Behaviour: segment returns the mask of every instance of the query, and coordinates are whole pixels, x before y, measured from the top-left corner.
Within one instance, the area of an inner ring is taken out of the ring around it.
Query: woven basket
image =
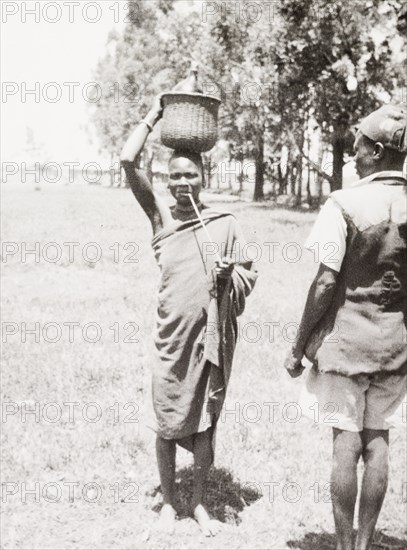
[[[188,150],[200,153],[210,150],[215,144],[218,136],[217,129],[217,120],[220,101],[218,98],[197,93],[172,92],[163,95],[162,99],[163,103],[163,119],[161,133],[161,140],[164,145],[170,148],[180,150]]]

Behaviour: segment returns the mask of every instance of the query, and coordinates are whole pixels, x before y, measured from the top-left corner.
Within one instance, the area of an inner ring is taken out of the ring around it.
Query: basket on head
[[[218,138],[217,125],[218,112],[220,103],[218,98],[200,93],[188,93],[175,91],[163,95],[162,99],[163,103],[163,119],[161,133],[161,140],[164,145],[173,149],[191,150],[200,153],[210,150],[215,144]]]

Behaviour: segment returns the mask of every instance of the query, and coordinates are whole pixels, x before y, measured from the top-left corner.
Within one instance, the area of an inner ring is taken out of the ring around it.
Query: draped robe
[[[253,289],[257,276],[250,262],[241,257],[245,246],[239,228],[233,215],[207,208],[201,214],[211,238],[211,243],[198,218],[182,222],[176,221],[159,232],[153,240],[152,244],[161,274],[158,302],[157,319],[154,340],[158,356],[153,366],[152,387],[152,401],[153,409],[151,426],[163,439],[172,439],[191,451],[194,434],[215,426],[223,404],[230,376],[237,335],[237,317],[244,311],[246,298]],[[217,258],[227,255],[237,262],[229,280],[217,280],[215,270]]]

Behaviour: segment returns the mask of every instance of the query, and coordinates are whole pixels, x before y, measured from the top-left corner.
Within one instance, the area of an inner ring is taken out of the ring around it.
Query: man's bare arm
[[[305,348],[311,334],[316,326],[328,309],[332,301],[336,284],[338,273],[334,270],[320,263],[318,272],[310,288],[296,339],[290,352],[285,362],[285,367],[291,376],[296,377],[302,373],[301,362],[304,355]]]

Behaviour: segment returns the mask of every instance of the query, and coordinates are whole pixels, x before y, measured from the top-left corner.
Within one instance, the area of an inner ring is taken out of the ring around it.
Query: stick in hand
[[[188,195],[198,218],[210,243],[215,244],[201,216],[193,197],[191,192],[189,192]],[[222,261],[218,252],[216,251],[217,264],[218,263],[222,263]],[[217,249],[217,245],[215,249],[216,250]]]

